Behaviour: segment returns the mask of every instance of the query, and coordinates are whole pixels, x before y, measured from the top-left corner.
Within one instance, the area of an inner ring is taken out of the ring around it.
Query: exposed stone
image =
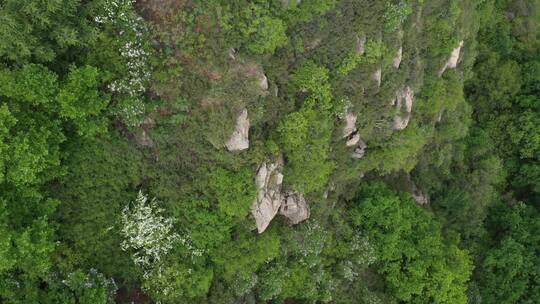
[[[356,132],[347,140],[346,145],[347,147],[351,147],[356,145],[360,140],[360,135]]]
[[[396,97],[392,104],[396,106],[398,112],[394,118],[392,126],[392,130],[402,130],[406,128],[409,122],[411,115],[412,108],[414,100],[414,92],[408,85],[405,89],[400,90],[396,93]]]
[[[367,147],[367,145],[363,140],[359,139],[359,141],[357,144],[357,145],[352,154],[352,157],[358,159],[362,158],[365,154],[365,151]]]
[[[425,194],[422,192],[415,192],[417,193],[413,193],[412,195],[415,201],[420,205],[425,205],[429,204],[429,197]]]
[[[138,145],[142,147],[153,147],[154,144],[153,141],[148,134],[148,133],[145,129],[139,128],[141,129],[137,129],[135,133],[135,140]]]
[[[393,60],[393,67],[397,69],[399,68],[402,60],[403,49],[401,46],[398,50],[396,55]]]
[[[268,84],[268,80],[265,74],[262,74],[259,80],[259,85],[261,89],[265,91],[268,90],[269,86]]]
[[[343,137],[346,138],[346,147],[352,147],[353,149],[352,157],[358,159],[363,157],[365,153],[365,150],[367,147],[366,143],[362,140],[360,135],[356,127],[357,116],[351,112],[348,112],[345,117],[345,126],[343,130]]]
[[[365,52],[365,47],[366,41],[367,39],[365,35],[361,36],[356,35],[356,51],[358,55],[363,55]]]
[[[236,50],[234,48],[230,48],[228,52],[228,55],[231,60],[236,60],[236,58],[235,53],[236,55]]]
[[[318,47],[322,41],[322,39],[321,38],[317,38],[311,41],[306,44],[305,49],[306,51],[310,51]]]
[[[153,147],[154,143],[150,136],[149,135],[149,130],[153,128],[155,126],[155,122],[153,118],[149,117],[147,117],[139,124],[134,133],[134,137],[137,144],[142,147]]]
[[[440,78],[447,69],[452,69],[456,68],[460,57],[460,53],[464,43],[463,39],[456,48],[452,51],[450,56],[446,63],[445,64],[441,69],[438,74]]]
[[[380,68],[378,68],[375,72],[372,77],[375,82],[377,83],[377,87],[380,87],[382,80],[382,69]]]
[[[446,109],[442,109],[439,113],[436,121],[438,122],[436,123],[440,123],[442,120],[445,110]]]
[[[288,192],[280,208],[280,214],[286,217],[289,224],[294,225],[299,223],[309,218],[310,214],[310,211],[305,199],[301,194],[290,192]]]
[[[292,0],[282,0],[282,3],[285,8],[289,8],[291,4]],[[301,4],[301,0],[296,0],[296,4],[297,6]]]
[[[356,125],[357,117],[354,113],[350,112],[348,112],[345,117],[345,120],[346,124],[343,131],[343,137],[347,137],[349,136],[356,131]]]
[[[259,167],[255,180],[258,191],[257,196],[251,207],[251,213],[256,223],[258,233],[264,232],[274,217],[279,213],[287,218],[287,222],[292,225],[297,224],[306,219],[310,216],[309,208],[305,199],[302,194],[290,191],[286,193],[282,193],[283,174],[281,172],[284,160],[280,157],[275,163],[268,164],[264,163]]]
[[[225,146],[230,151],[241,151],[249,148],[249,130],[250,124],[248,116],[248,112],[245,108],[238,117],[235,129],[231,137]]]
[[[281,192],[283,177],[280,171],[282,164],[280,159],[277,163],[266,165],[268,164],[262,164],[257,173],[256,182],[258,189],[257,197],[251,208],[251,213],[255,220],[258,232],[261,233],[266,229],[279,210],[283,200],[283,196]]]
[[[425,205],[429,204],[429,197],[425,192],[418,188],[418,187],[415,183],[411,181],[412,185],[412,196],[417,203],[417,204],[421,205]]]

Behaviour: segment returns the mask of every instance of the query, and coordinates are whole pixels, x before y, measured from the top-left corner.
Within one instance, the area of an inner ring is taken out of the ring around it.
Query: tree
[[[98,89],[102,85],[98,69],[90,66],[85,66],[80,68],[72,67],[67,77],[67,81],[59,91],[57,99],[60,106],[60,115],[66,119],[73,122],[77,128],[77,134],[91,137],[101,133],[106,133],[107,121],[103,111],[110,101]]]
[[[522,203],[517,203],[512,206],[506,206],[502,204],[495,205],[487,221],[490,234],[489,238],[488,247],[483,255],[483,259],[478,270],[480,291],[485,301],[497,301],[501,303],[533,303],[540,295],[540,287],[539,273],[537,265],[540,254],[540,237],[537,232],[540,227],[540,217],[537,210]]]
[[[247,216],[256,194],[255,184],[253,182],[253,178],[252,174],[249,170],[245,169],[235,172],[229,171],[225,169],[219,168],[210,173],[210,188],[212,192],[212,196],[217,199],[219,210],[225,215],[232,218],[243,218]]]
[[[90,23],[89,13],[91,13],[93,4],[72,0],[33,1],[29,0],[8,0],[3,2],[0,17],[0,58],[19,63],[23,63],[32,60],[39,62],[51,62],[58,56],[64,55],[74,48],[86,46],[93,37],[95,30]]]
[[[329,77],[327,69],[319,66],[311,61],[305,61],[295,72],[290,79],[296,90],[309,92],[310,96],[303,100],[302,105],[298,111],[288,114],[280,123],[278,130],[287,161],[285,168],[286,181],[292,184],[297,191],[307,193],[319,190],[326,184],[334,165],[328,158],[333,127],[333,109],[331,88],[328,82]]]
[[[255,20],[252,26],[256,28],[255,33],[253,36],[253,40],[247,46],[250,51],[256,54],[261,54],[266,53],[273,54],[276,49],[286,44],[288,40],[286,33],[286,27],[280,19],[273,18],[268,16],[265,16]]]
[[[133,260],[136,265],[143,267],[151,267],[153,263],[157,263],[173,248],[173,244],[179,241],[187,242],[179,237],[181,236],[173,231],[173,223],[171,219],[162,216],[163,209],[158,206],[158,202],[155,198],[149,201],[147,196],[140,191],[135,201],[125,207],[122,213],[122,233],[125,239],[122,243],[122,249],[125,250],[133,251]]]
[[[472,269],[472,263],[467,251],[458,248],[459,238],[451,236],[446,238],[442,236],[440,224],[433,219],[427,212],[417,207],[413,200],[410,196],[399,196],[393,193],[381,184],[372,184],[362,189],[352,213],[352,220],[355,225],[361,227],[376,247],[379,271],[384,277],[387,285],[398,299],[409,302],[422,303],[467,303],[467,285]]]

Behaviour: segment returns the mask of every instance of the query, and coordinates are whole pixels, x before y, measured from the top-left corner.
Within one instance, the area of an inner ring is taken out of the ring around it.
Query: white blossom
[[[146,273],[155,267],[159,267],[159,263],[166,254],[176,246],[182,246],[192,258],[202,256],[204,251],[194,247],[188,234],[180,235],[174,231],[173,220],[163,216],[163,209],[159,207],[156,199],[149,200],[147,196],[140,191],[136,200],[125,207],[122,213],[122,232],[124,239],[121,244],[121,248],[126,251],[131,251],[133,260],[135,264],[145,269]]]
[[[377,259],[375,249],[367,237],[361,235],[361,233],[356,233],[353,237],[351,244],[351,249],[356,253],[355,258],[356,256],[356,263],[362,266],[367,266],[371,265],[376,262]]]
[[[153,199],[149,201],[147,196],[140,191],[137,198],[132,204],[128,204],[124,209],[122,213],[122,232],[124,239],[121,245],[122,250],[133,251],[133,259],[134,263],[140,266],[149,266],[153,263],[158,261],[173,248],[173,244],[182,238],[173,231],[173,224],[172,220],[161,215],[163,211],[158,205],[157,201]]]
[[[122,77],[114,80],[107,86],[111,92],[128,96],[131,102],[123,103],[119,113],[126,123],[133,126],[139,123],[138,119],[144,112],[144,104],[142,99],[142,95],[146,90],[146,86],[151,76],[150,72],[149,55],[145,48],[145,41],[148,30],[143,19],[135,13],[133,8],[134,0],[108,0],[103,7],[100,15],[94,18],[95,22],[102,25],[108,25],[117,30],[118,40],[122,42],[122,45],[118,51],[126,63],[127,73]]]

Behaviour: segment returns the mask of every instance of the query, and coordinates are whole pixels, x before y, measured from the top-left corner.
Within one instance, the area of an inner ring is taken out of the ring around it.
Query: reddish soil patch
[[[119,304],[126,304],[130,303],[139,304],[147,304],[151,303],[151,299],[145,294],[144,294],[142,290],[138,288],[136,288],[132,290],[127,290],[126,288],[122,288],[117,291],[115,298],[115,302]]]

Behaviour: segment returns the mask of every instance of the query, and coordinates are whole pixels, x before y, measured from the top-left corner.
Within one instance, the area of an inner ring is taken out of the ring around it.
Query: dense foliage
[[[0,303],[87,303],[370,303],[538,303],[540,293],[540,0],[90,0],[0,0]],[[262,234],[256,232],[254,203],[275,195],[280,190],[289,209],[289,198],[306,199],[310,216],[299,223],[278,214]],[[231,134],[248,134],[239,128],[240,113],[248,113],[249,148],[230,151]],[[274,165],[281,174],[260,181],[262,164]]]

